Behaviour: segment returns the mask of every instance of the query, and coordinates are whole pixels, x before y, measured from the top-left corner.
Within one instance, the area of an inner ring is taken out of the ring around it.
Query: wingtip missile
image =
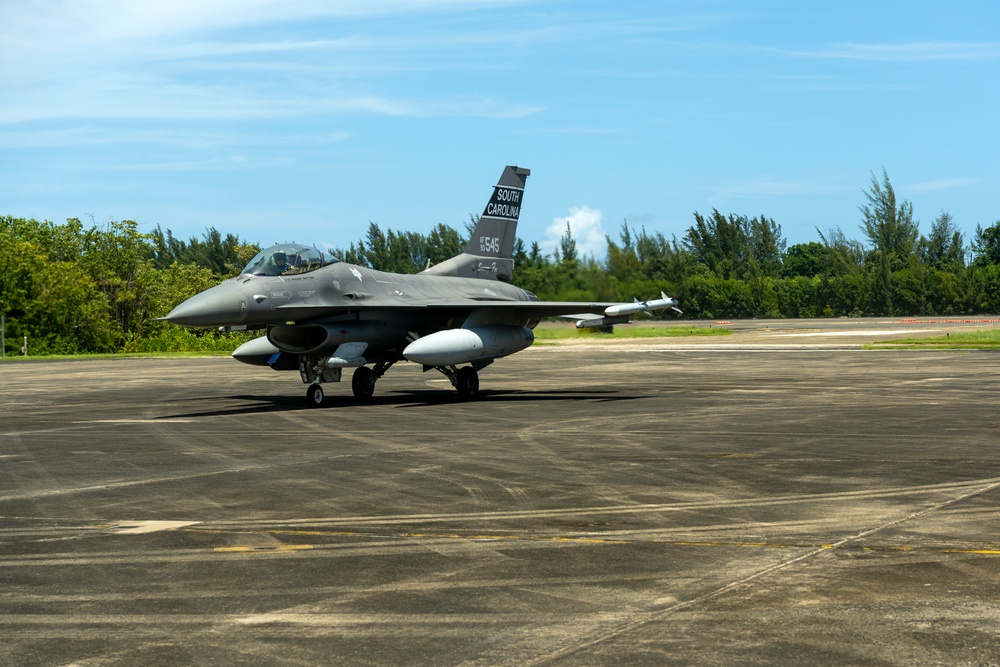
[[[612,317],[665,309],[669,308],[676,310],[679,302],[672,298],[668,297],[661,291],[661,299],[654,299],[643,302],[636,300],[631,304],[620,304],[607,307],[604,312],[605,316]]]

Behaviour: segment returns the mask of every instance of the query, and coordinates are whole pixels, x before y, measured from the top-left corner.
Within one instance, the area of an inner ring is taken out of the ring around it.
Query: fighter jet
[[[572,317],[580,328],[627,323],[633,314],[677,307],[677,301],[661,293],[660,299],[630,303],[541,302],[533,293],[510,284],[513,270],[512,252],[528,169],[506,166],[463,253],[414,275],[389,273],[343,262],[315,247],[293,243],[272,246],[258,253],[238,275],[181,303],[163,319],[181,326],[227,330],[266,330],[266,334],[240,346],[232,355],[238,361],[282,371],[298,371],[311,406],[322,405],[326,384],[340,381],[345,368],[354,368],[351,384],[354,396],[363,400],[372,397],[376,383],[396,362],[409,361],[444,373],[463,399],[479,395],[479,371],[498,359],[530,347],[534,340],[533,329],[544,316]]]

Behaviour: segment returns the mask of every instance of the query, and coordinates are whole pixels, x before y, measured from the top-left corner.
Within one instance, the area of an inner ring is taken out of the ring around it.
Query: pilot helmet
[[[282,251],[278,251],[273,254],[274,261],[275,260],[276,261],[280,260],[285,261],[286,259],[286,253]]]

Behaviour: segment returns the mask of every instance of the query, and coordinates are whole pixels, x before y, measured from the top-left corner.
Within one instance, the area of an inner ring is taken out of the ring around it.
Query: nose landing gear
[[[311,384],[307,391],[307,401],[310,407],[320,407],[324,400],[324,391],[322,385],[318,383]]]

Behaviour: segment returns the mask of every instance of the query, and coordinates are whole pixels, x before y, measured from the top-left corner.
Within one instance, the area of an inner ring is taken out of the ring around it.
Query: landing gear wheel
[[[316,383],[309,386],[307,393],[307,401],[310,407],[320,407],[324,400],[324,392],[321,384]]]
[[[477,371],[472,366],[466,366],[458,369],[456,380],[456,388],[460,397],[464,399],[468,399],[475,398],[479,393],[479,380]]]
[[[354,396],[360,399],[370,399],[374,392],[374,388],[373,373],[371,369],[365,366],[361,366],[357,368],[352,377],[352,389]]]

